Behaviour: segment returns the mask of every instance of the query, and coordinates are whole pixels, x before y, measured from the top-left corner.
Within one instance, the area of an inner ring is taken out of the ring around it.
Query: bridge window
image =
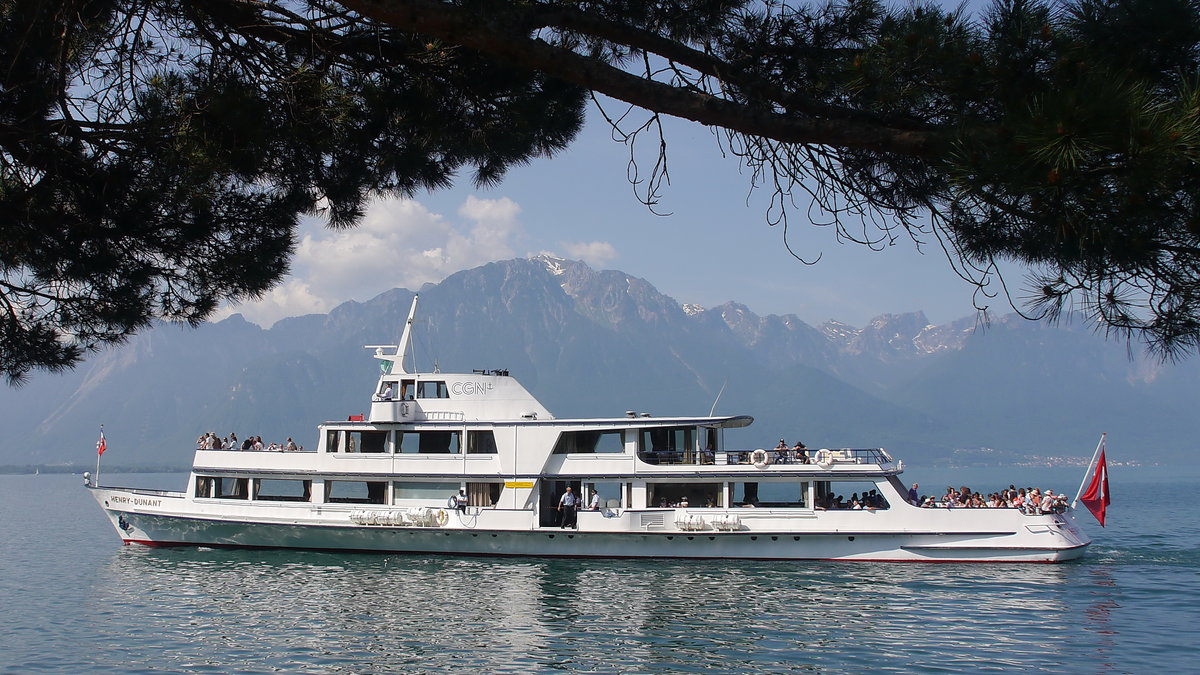
[[[618,454],[624,452],[623,431],[610,431],[588,430],[586,431],[574,431],[561,433],[553,450],[553,454],[568,454],[613,453]]]
[[[449,398],[447,386],[444,381],[421,381],[417,383],[417,398]]]

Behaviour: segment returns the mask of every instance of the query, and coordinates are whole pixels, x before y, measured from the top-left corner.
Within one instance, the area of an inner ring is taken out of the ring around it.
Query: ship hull
[[[471,526],[472,517],[450,512],[444,525],[362,525],[345,522],[346,513],[324,514],[324,521],[302,517],[257,519],[249,512],[240,517],[187,514],[188,500],[177,493],[150,495],[96,487],[95,495],[124,543],[152,546],[187,546],[489,556],[519,556],[585,558],[641,558],[930,562],[1054,563],[1082,557],[1089,543],[1068,518],[1047,516],[1031,519],[1027,526],[1009,530],[923,531],[914,522],[903,532],[874,529],[823,531],[811,521],[803,530],[763,527],[734,531],[686,531],[666,528],[660,531],[586,530],[586,517],[578,530],[546,527],[495,528]]]

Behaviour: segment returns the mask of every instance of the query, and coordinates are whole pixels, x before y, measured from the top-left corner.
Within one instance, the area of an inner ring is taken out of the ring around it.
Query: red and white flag
[[[98,456],[102,456],[106,449],[106,440],[104,435],[103,428],[101,427],[99,439],[96,444],[97,452]]]
[[[1092,479],[1086,491],[1080,495],[1079,499],[1097,519],[1101,526],[1105,526],[1106,510],[1110,503],[1109,484],[1103,439]]]

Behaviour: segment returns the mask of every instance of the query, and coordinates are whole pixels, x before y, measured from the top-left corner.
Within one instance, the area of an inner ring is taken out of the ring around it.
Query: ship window
[[[446,431],[422,431],[418,432],[410,431],[406,432],[402,431],[396,432],[396,453],[446,454],[456,454],[460,452],[461,431]]]
[[[597,482],[589,484],[588,489],[588,493],[585,499],[585,507],[590,507],[592,494],[599,493],[600,498],[599,505],[602,510],[608,508],[623,508],[627,506],[624,499],[623,483],[617,482]]]
[[[689,507],[723,507],[722,500],[722,483],[652,483],[647,485],[647,506],[652,507],[680,507],[685,505]]]
[[[340,452],[342,432],[338,430],[328,430],[326,436],[325,452]]]
[[[659,427],[655,428],[642,429],[639,435],[639,456],[643,461],[653,464],[679,464],[712,463],[712,452],[696,452],[694,427]]]
[[[806,506],[806,498],[808,486],[807,480],[794,482],[758,482],[730,483],[733,506],[748,506],[802,508]]]
[[[624,453],[624,448],[622,431],[606,431],[593,430],[589,431],[573,431],[561,433],[553,450],[553,454],[596,453]]]
[[[196,491],[195,496],[199,498],[209,498],[213,497],[215,490],[215,483],[217,479],[210,477],[197,477],[196,482]]]
[[[395,482],[395,498],[398,502],[402,500],[437,500],[439,505],[445,504],[449,498],[457,494],[462,486],[460,482],[406,482]]]
[[[502,487],[502,483],[467,483],[468,504],[471,506],[490,507],[495,505],[499,499]]]
[[[381,453],[386,452],[386,445],[388,432],[367,430],[365,431],[351,431],[346,433],[347,441],[345,452],[350,453]]]
[[[226,499],[248,499],[248,478],[219,478],[217,485],[218,491],[215,497]]]
[[[415,380],[402,380],[401,382],[399,398],[401,400],[413,400],[415,391]]]
[[[889,507],[888,502],[879,491],[875,483],[869,482],[817,481],[816,486],[816,495],[814,499],[816,508],[837,509],[855,509],[855,503],[859,509],[885,509]]]
[[[266,501],[302,501],[306,502],[311,500],[311,480],[269,479],[255,480],[255,499]]]
[[[483,431],[469,431],[467,436],[468,440],[467,449],[467,454],[498,454],[494,433],[491,429]]]
[[[350,481],[326,481],[327,497],[326,501],[332,503],[353,503],[386,504],[386,482]]]
[[[448,390],[445,381],[421,381],[417,383],[417,398],[449,398]]]

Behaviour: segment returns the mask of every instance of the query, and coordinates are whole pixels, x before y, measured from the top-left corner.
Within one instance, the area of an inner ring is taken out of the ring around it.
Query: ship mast
[[[384,349],[393,347],[390,345],[366,345],[366,347],[375,349],[374,358],[384,362],[383,369],[383,374],[409,374],[404,366],[404,362],[409,355],[412,345],[412,328],[418,303],[419,295],[414,295],[412,303],[401,337],[399,344],[395,346],[395,351],[391,354],[384,353]],[[416,366],[414,361],[414,371]]]
[[[411,350],[412,342],[412,328],[419,298],[419,294],[415,294],[409,312],[396,353],[397,358],[394,362],[392,370],[396,373],[398,365],[398,372],[405,375],[408,371],[404,367],[404,361]],[[414,360],[414,370],[416,368]]]

